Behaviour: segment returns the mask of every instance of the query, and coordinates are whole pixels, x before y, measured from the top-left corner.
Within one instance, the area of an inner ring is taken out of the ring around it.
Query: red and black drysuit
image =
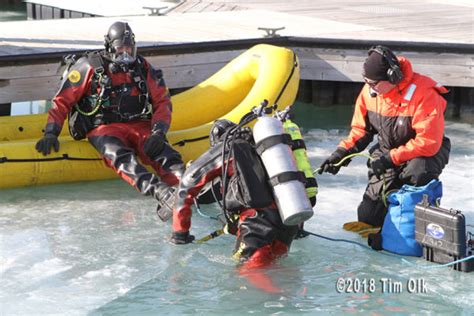
[[[238,211],[230,214],[230,216],[238,215],[238,220],[236,232],[237,238],[233,257],[239,261],[239,273],[247,277],[249,281],[257,287],[269,292],[280,292],[281,290],[274,286],[270,278],[257,268],[264,267],[277,258],[286,255],[293,240],[298,230],[298,226],[287,226],[283,224],[275,203],[271,202],[266,208],[246,208],[242,206]],[[198,196],[207,184],[216,187],[213,181],[222,176],[222,170],[229,163],[227,177],[232,177],[234,170],[233,157],[223,164],[222,155],[222,142],[211,148],[191,164],[186,170],[181,179],[177,195],[178,195],[173,213],[173,232],[188,234],[191,226],[191,222],[193,199]],[[222,188],[216,194],[219,198],[222,192]]]
[[[358,220],[377,226],[382,226],[387,209],[381,200],[382,182],[387,181],[387,190],[398,189],[404,184],[420,186],[426,184],[433,179],[437,179],[448,162],[450,150],[450,140],[444,136],[444,114],[446,106],[446,100],[440,95],[449,92],[443,86],[426,76],[413,72],[411,63],[403,57],[398,57],[403,75],[403,79],[388,93],[381,95],[375,95],[368,84],[364,86],[357,99],[351,125],[352,129],[347,139],[340,142],[338,149],[346,155],[363,151],[373,139],[374,135],[378,134],[378,142],[369,151],[373,158],[384,156],[391,166],[380,180],[376,177],[368,161],[369,170],[368,175],[369,181],[361,203],[358,208]]]
[[[165,135],[170,125],[172,108],[169,92],[165,84],[160,70],[156,70],[140,55],[127,72],[121,71],[113,73],[113,63],[102,54],[96,52],[82,57],[71,67],[68,74],[63,80],[59,91],[53,99],[53,104],[49,112],[45,133],[59,134],[66,118],[76,104],[85,112],[95,109],[97,96],[101,95],[102,104],[96,113],[88,117],[92,129],[87,132],[87,138],[102,156],[105,163],[124,179],[144,195],[149,195],[159,198],[159,188],[167,188],[157,176],[147,170],[139,161],[137,155],[143,163],[151,166],[166,184],[173,185],[178,184],[178,179],[170,170],[175,165],[181,164],[181,156],[167,144],[158,159],[153,160],[144,153],[144,143],[153,131],[159,130]],[[145,115],[146,109],[151,103],[151,113]],[[97,58],[102,62],[97,66]]]

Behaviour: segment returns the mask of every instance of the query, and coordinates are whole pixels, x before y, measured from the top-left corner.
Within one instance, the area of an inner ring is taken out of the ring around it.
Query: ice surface
[[[209,315],[274,314],[357,313],[399,313],[470,314],[474,307],[474,273],[466,274],[445,269],[422,269],[429,264],[420,259],[408,259],[415,266],[404,263],[401,259],[378,254],[351,244],[331,242],[311,236],[294,242],[289,256],[281,260],[266,271],[285,292],[278,295],[261,292],[235,273],[235,264],[230,257],[234,244],[233,236],[223,236],[201,245],[176,246],[169,243],[170,224],[160,222],[156,217],[154,200],[141,196],[124,182],[118,180],[90,183],[80,183],[0,191],[0,270],[1,274],[0,301],[2,315],[38,315],[42,314],[71,315],[140,315],[144,314],[163,315],[192,314]],[[356,209],[366,184],[365,158],[355,158],[348,168],[343,168],[337,176],[327,175],[318,176],[319,192],[315,215],[306,225],[307,230],[330,237],[365,242],[357,235],[343,231],[341,227],[344,222],[356,219]],[[469,224],[474,222],[473,176],[474,132],[470,124],[449,123],[446,130],[453,143],[450,162],[442,176],[444,187],[443,206],[463,210]],[[379,280],[385,278],[406,283],[410,278],[423,278],[427,284],[428,294],[382,293],[378,282],[375,293],[338,294],[334,288],[338,277]],[[329,155],[348,130],[309,129],[304,133],[314,169]],[[198,238],[218,228],[218,223],[194,213],[192,231]],[[209,206],[202,211],[214,215],[218,213],[217,206]]]

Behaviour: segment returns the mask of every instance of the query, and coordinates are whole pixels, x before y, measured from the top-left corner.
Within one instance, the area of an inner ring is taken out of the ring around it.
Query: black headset
[[[392,51],[386,47],[379,45],[370,48],[368,52],[369,57],[374,52],[382,55],[389,65],[387,72],[388,81],[393,84],[398,84],[403,78],[403,72],[401,71],[400,64],[398,60]]]

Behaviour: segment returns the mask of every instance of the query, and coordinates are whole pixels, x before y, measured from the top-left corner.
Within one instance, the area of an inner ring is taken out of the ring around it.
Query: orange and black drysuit
[[[373,158],[384,156],[391,166],[381,180],[376,177],[369,164],[369,182],[358,210],[359,220],[380,227],[387,211],[380,198],[383,181],[387,181],[388,189],[398,189],[404,184],[423,185],[434,179],[438,178],[449,159],[450,145],[450,140],[444,136],[444,114],[446,106],[446,100],[440,95],[448,92],[446,88],[430,78],[412,71],[411,63],[403,57],[398,57],[403,75],[402,81],[388,93],[381,95],[376,95],[370,88],[368,84],[364,86],[357,99],[351,125],[352,129],[347,139],[340,142],[337,149],[346,155],[363,151],[373,139],[374,135],[378,134],[378,143],[368,150]]]
[[[239,261],[239,273],[248,277],[249,281],[257,287],[270,292],[280,292],[278,288],[273,285],[271,279],[261,271],[256,272],[255,268],[266,266],[279,257],[286,255],[293,240],[298,230],[298,226],[287,226],[283,224],[275,203],[271,202],[267,207],[259,208],[246,208],[242,206],[236,211],[230,212],[230,217],[238,216],[238,221],[235,228],[228,231],[237,235],[237,239],[233,257]],[[186,170],[181,179],[177,195],[177,199],[173,213],[173,233],[183,233],[188,234],[191,226],[192,206],[195,198],[209,186],[216,188],[221,187],[214,192],[219,200],[222,196],[221,179],[223,169],[228,164],[227,178],[233,177],[235,170],[232,157],[223,164],[222,152],[223,142],[211,147],[211,148],[191,164]],[[214,181],[217,180],[218,186]]]
[[[159,130],[165,136],[170,126],[172,107],[168,90],[165,84],[160,70],[156,70],[140,55],[127,71],[114,71],[114,64],[101,51],[85,55],[72,65],[68,73],[63,79],[59,91],[53,99],[53,104],[49,112],[45,133],[59,134],[66,118],[70,112],[75,110],[76,103],[82,111],[88,115],[83,117],[88,121],[89,126],[87,136],[89,141],[101,155],[106,165],[114,169],[120,176],[143,194],[157,197],[161,186],[165,187],[157,176],[147,170],[138,160],[137,155],[143,163],[151,165],[164,182],[170,185],[178,184],[178,179],[171,171],[172,167],[181,163],[181,156],[167,144],[158,159],[151,159],[144,151],[144,143],[153,131]]]

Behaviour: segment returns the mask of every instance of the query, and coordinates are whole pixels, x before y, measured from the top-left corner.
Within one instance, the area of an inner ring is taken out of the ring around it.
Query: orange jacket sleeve
[[[351,124],[351,130],[348,137],[340,142],[338,146],[345,149],[350,153],[354,153],[363,151],[370,143],[373,139],[374,134],[371,130],[371,126],[368,122],[367,109],[365,101],[365,98],[369,93],[367,84],[362,90],[359,95],[356,102]]]

